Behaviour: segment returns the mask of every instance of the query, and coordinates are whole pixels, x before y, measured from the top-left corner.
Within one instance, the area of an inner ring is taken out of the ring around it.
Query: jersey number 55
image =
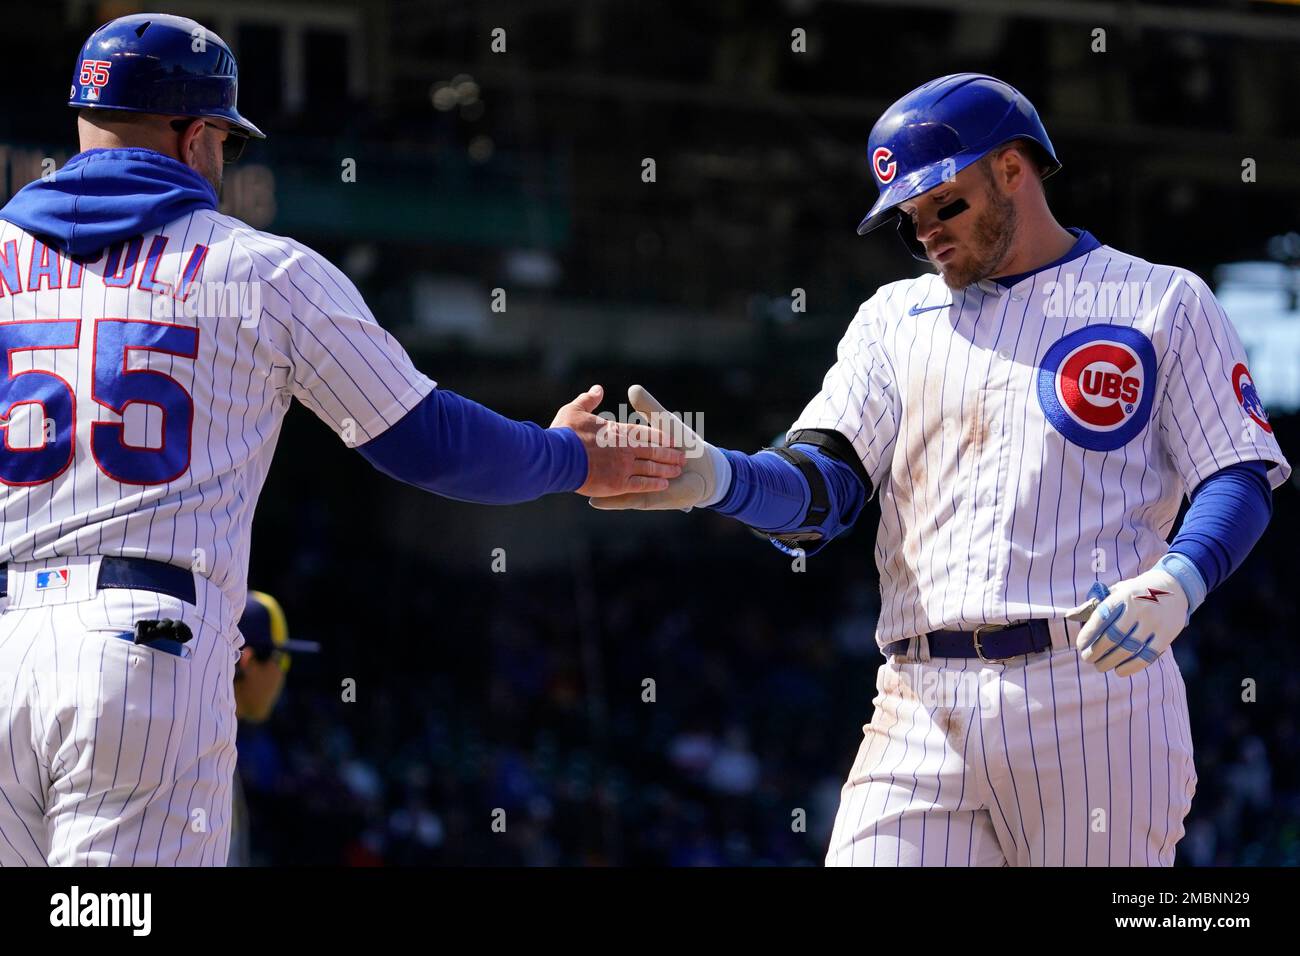
[[[197,328],[146,320],[104,318],[92,321],[93,353],[89,390],[91,400],[118,416],[118,421],[91,421],[87,443],[98,468],[111,479],[127,484],[152,485],[175,480],[189,468],[194,405],[191,396],[175,378],[153,368],[129,368],[132,352],[151,352],[191,359],[197,358],[198,334]],[[54,480],[72,464],[76,448],[77,392],[67,380],[54,372],[33,368],[15,372],[15,355],[40,350],[79,349],[83,323],[76,319],[37,319],[0,323],[0,349],[6,356],[6,375],[0,382],[0,426],[5,438],[0,453],[0,481],[11,486],[37,485]],[[161,437],[156,446],[128,443],[124,418],[127,408],[136,402],[161,411]],[[32,405],[27,422],[40,424],[24,436],[14,435],[15,411],[24,405]]]

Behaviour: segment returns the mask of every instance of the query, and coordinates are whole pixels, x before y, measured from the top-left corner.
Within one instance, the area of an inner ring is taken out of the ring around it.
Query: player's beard
[[[987,205],[980,213],[973,227],[969,245],[973,251],[968,259],[940,270],[941,278],[950,289],[958,290],[995,274],[1007,257],[1014,238],[1017,221],[1017,213],[1014,202],[1008,197],[1000,195],[993,183],[987,183]]]
[[[223,177],[223,163],[219,155],[214,162],[204,161],[202,166],[196,168],[200,175],[212,185],[219,203],[222,195]]]

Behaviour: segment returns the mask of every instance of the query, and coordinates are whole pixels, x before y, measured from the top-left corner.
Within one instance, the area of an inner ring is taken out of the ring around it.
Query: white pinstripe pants
[[[18,596],[0,618],[0,865],[225,865],[228,851],[236,725],[232,685],[237,649],[233,630],[205,622],[194,605],[147,591],[108,589],[82,600],[36,606]],[[133,631],[136,619],[181,618],[193,631],[186,658],[119,637]]]
[[[977,660],[888,658],[878,671],[875,710],[842,794],[826,859],[826,865],[891,866],[1170,866],[1196,786],[1185,687],[1171,651],[1130,679],[1099,673],[1071,647],[1028,655],[1006,664],[983,665]]]

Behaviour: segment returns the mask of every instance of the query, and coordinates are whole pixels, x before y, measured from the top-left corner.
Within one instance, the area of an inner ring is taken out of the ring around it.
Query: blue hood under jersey
[[[197,209],[216,209],[217,192],[199,173],[178,161],[146,148],[89,149],[72,157],[50,180],[40,179],[22,188],[0,211],[0,217],[38,237],[57,250],[79,257],[94,253],[115,242],[147,233]]]

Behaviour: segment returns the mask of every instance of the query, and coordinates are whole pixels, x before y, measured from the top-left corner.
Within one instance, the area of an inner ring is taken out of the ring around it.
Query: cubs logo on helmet
[[[1128,326],[1091,325],[1062,337],[1047,350],[1039,370],[1038,395],[1040,406],[1051,425],[1070,442],[1090,450],[1107,451],[1120,448],[1145,428],[1150,416],[1155,391],[1156,361],[1153,345],[1144,334]]]
[[[882,184],[890,183],[894,179],[897,169],[897,162],[892,160],[893,154],[889,147],[880,146],[873,152],[872,163],[874,172]]]
[[[1267,413],[1255,387],[1251,376],[1245,364],[1239,362],[1231,371],[1231,379],[1236,397],[1243,409],[1252,420],[1268,433],[1273,432]]]

